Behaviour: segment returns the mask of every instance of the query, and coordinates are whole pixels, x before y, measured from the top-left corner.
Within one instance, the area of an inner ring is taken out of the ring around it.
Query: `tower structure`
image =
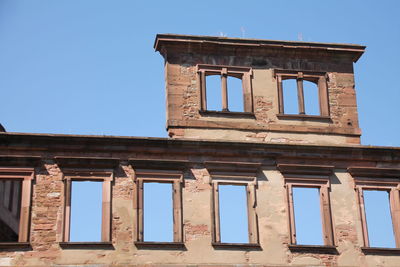
[[[354,45],[225,38],[217,37],[161,34],[156,37],[155,48],[165,59],[168,138],[65,135],[0,132],[0,266],[93,266],[116,267],[126,266],[173,267],[196,266],[218,267],[223,266],[344,266],[400,266],[400,148],[361,146],[355,92],[353,66],[365,50],[364,46]],[[97,216],[85,216],[96,207],[84,209],[85,202],[76,197],[77,187],[83,182],[100,185],[84,191],[86,198],[97,199]],[[147,205],[152,199],[161,199],[170,205],[164,210]],[[167,197],[148,189],[154,184],[166,186]],[[371,200],[370,192],[383,197],[377,210],[369,209],[377,198]],[[244,218],[242,222],[226,217],[229,211]],[[374,225],[370,219],[378,218],[386,223],[385,227]],[[168,238],[151,235],[162,227]],[[82,210],[86,220],[77,220],[76,209]],[[94,228],[98,230],[94,239],[85,235]],[[168,214],[161,218],[148,218],[153,213]],[[233,188],[232,197],[225,199],[225,191]],[[73,233],[77,227],[83,229],[78,239]],[[309,216],[309,210],[314,210],[319,218]],[[314,225],[307,232],[303,225]],[[385,238],[384,244],[376,236]]]
[[[192,36],[161,34],[156,37],[155,48],[165,59],[167,106],[167,126],[170,137],[199,139],[240,140],[287,143],[332,144],[360,144],[361,131],[359,127],[354,79],[353,65],[364,52],[365,47],[359,45],[311,43],[216,37]],[[217,83],[212,83],[216,77]]]

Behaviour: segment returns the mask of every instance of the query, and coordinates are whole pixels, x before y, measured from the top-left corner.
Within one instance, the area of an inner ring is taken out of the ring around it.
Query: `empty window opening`
[[[323,73],[290,71],[276,70],[277,83],[279,108],[279,114],[297,114],[304,115],[325,116],[325,117],[329,116],[329,110],[328,91],[325,74]]]
[[[70,229],[70,242],[97,242],[101,241],[102,208],[102,187],[103,183],[99,181],[72,181],[71,188],[71,206]]]
[[[293,187],[293,196],[296,233],[296,238],[297,244],[310,245],[324,245],[323,237],[322,232],[322,224],[320,206],[320,193],[318,188]]]
[[[19,242],[20,215],[21,209],[21,204],[22,180],[16,179],[0,179],[0,242]]]
[[[247,197],[246,192],[246,186],[240,185],[219,185],[219,202],[220,224],[220,228],[221,242],[226,243],[249,243],[248,226]]]
[[[229,111],[236,112],[244,112],[243,88],[242,84],[242,80],[239,78],[231,76],[228,76],[227,79],[228,99],[228,105]]]
[[[222,110],[222,105],[221,84],[221,76],[219,75],[207,75],[206,78],[206,85],[207,105],[207,110],[219,111]]]
[[[284,104],[284,108],[285,114],[299,114],[298,100],[297,87],[297,83],[296,79],[287,79],[282,81],[283,93]]]
[[[363,190],[367,227],[370,247],[378,247],[395,248],[396,246],[393,230],[392,218],[390,208],[389,192],[385,191],[371,190]]]
[[[144,209],[143,213],[144,219],[144,241],[157,242],[174,242],[173,231],[173,198],[172,183],[144,182]]]
[[[253,111],[253,101],[251,81],[252,77],[252,69],[247,67],[226,66],[208,65],[197,65],[198,71],[199,88],[200,96],[201,111],[243,112],[252,113]]]
[[[304,79],[303,84],[305,107],[305,114],[310,115],[320,115],[319,98],[318,87],[316,83],[305,80]]]

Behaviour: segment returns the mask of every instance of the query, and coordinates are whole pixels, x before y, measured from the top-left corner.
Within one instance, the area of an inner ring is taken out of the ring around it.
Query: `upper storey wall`
[[[359,144],[361,131],[359,128],[353,69],[353,64],[362,54],[364,47],[355,45],[343,45],[256,40],[182,36],[158,35],[156,41],[156,50],[162,54],[165,60],[165,71],[167,99],[167,126],[170,137],[230,140],[246,140],[270,142],[328,144]],[[231,77],[242,79],[243,112],[229,112],[229,99],[223,92],[230,93],[224,82]],[[220,110],[210,110],[206,101],[211,101],[206,82],[209,75],[215,75],[221,78],[221,96],[222,102]],[[315,105],[319,106],[319,113],[315,115],[306,114],[303,103],[308,103],[302,87],[305,82],[310,82],[318,93]],[[298,100],[298,114],[287,114],[288,101],[285,101],[285,80],[291,80],[297,85],[297,89],[292,89]]]

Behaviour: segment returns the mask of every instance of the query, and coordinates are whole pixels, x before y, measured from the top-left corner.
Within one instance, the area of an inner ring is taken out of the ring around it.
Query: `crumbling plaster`
[[[364,147],[359,142],[360,135],[354,86],[353,62],[357,60],[364,50],[363,46],[234,39],[211,37],[165,35],[157,37],[155,48],[164,56],[167,106],[167,127],[171,138],[150,138],[0,133],[0,167],[32,167],[35,171],[32,189],[29,248],[0,248],[0,266],[100,266],[104,267],[135,266],[207,267],[238,266],[392,266],[400,266],[398,251],[388,255],[367,255],[360,249],[363,245],[363,231],[354,179],[349,171],[349,167],[388,168],[397,172],[400,168],[400,148]],[[111,185],[111,245],[106,247],[84,244],[80,247],[62,247],[65,199],[64,171],[59,162],[60,157],[82,165],[78,166],[95,171],[97,162],[108,165],[113,164],[113,181]],[[162,163],[182,164],[182,208],[183,246],[172,247],[165,243],[142,248],[138,242],[137,183],[136,171],[141,160],[160,171]],[[280,168],[282,164],[287,166],[291,164],[300,169],[329,167],[329,196],[333,230],[333,252],[327,253],[323,246],[294,251],[290,249],[291,238],[286,178]],[[235,166],[251,166],[256,169],[254,182],[256,201],[252,204],[256,211],[259,243],[252,247],[235,245],[228,247],[213,245],[213,189],[210,162],[227,168],[231,175],[235,177]],[[249,116],[226,116],[227,114],[201,114],[197,64],[209,64],[252,67],[254,113]],[[273,72],[276,69],[318,71],[327,73],[330,119],[282,119],[277,116],[278,110],[277,82]]]
[[[167,104],[167,125],[170,137],[181,138],[223,139],[228,140],[256,140],[251,137],[257,134],[275,136],[271,138],[255,138],[262,142],[280,142],[322,144],[360,144],[360,138],[361,130],[359,129],[352,58],[348,55],[339,53],[335,54],[310,51],[296,51],[289,49],[261,49],[255,46],[249,49],[239,48],[234,49],[229,46],[214,46],[207,44],[192,46],[184,42],[170,44],[166,42],[160,50],[166,60],[165,64]],[[231,116],[227,114],[213,114],[201,113],[200,96],[201,92],[197,64],[223,65],[248,67],[252,69],[251,83],[253,96],[253,116]],[[325,73],[327,78],[329,109],[329,118],[283,118],[276,116],[279,112],[277,80],[274,74],[274,69],[297,70]]]
[[[307,253],[292,253],[287,247],[289,240],[287,203],[285,197],[285,189],[282,175],[270,162],[258,172],[256,196],[260,244],[260,250],[239,249],[219,249],[211,247],[211,197],[210,174],[201,162],[217,159],[202,153],[202,157],[194,155],[189,158],[197,162],[185,171],[183,193],[184,249],[171,250],[162,247],[150,249],[138,248],[134,245],[134,236],[136,216],[133,205],[133,200],[136,193],[134,189],[134,167],[123,160],[115,171],[115,179],[112,189],[112,235],[113,249],[61,249],[58,245],[62,235],[63,196],[64,184],[62,180],[62,170],[49,158],[37,171],[36,180],[33,191],[31,230],[32,251],[0,251],[1,263],[6,266],[46,266],[51,264],[80,266],[84,264],[108,266],[130,265],[171,265],[178,266],[186,264],[222,266],[232,264],[275,266],[372,266],[381,264],[385,266],[398,266],[398,258],[391,256],[366,256],[359,250],[362,243],[362,231],[352,177],[343,167],[344,162],[340,163],[334,173],[330,178],[332,183],[330,195],[335,241],[339,255]],[[124,154],[113,153],[114,158]],[[173,153],[162,157],[172,157]],[[253,158],[253,162],[260,159]]]

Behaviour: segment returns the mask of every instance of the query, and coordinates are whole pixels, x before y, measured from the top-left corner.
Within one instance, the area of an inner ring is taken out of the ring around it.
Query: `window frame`
[[[178,170],[140,169],[134,169],[134,179],[136,190],[136,195],[134,203],[134,207],[136,218],[135,245],[140,246],[165,245],[169,245],[173,247],[181,247],[183,244],[183,219],[182,196],[182,186],[184,182],[183,172]],[[172,183],[173,197],[172,196],[173,204],[173,242],[145,241],[144,236],[144,182],[167,183]]]
[[[205,162],[206,167],[210,175],[210,184],[212,189],[211,196],[212,245],[215,247],[236,247],[259,248],[260,246],[258,223],[256,190],[257,186],[257,177],[256,175],[260,165],[259,163],[235,162],[222,162],[216,161],[214,162]],[[249,243],[227,243],[221,242],[220,229],[219,196],[219,185],[239,185],[246,186],[247,208]]]
[[[336,249],[334,237],[334,231],[332,215],[329,192],[330,190],[330,177],[333,172],[333,166],[325,165],[314,165],[292,164],[278,164],[278,170],[282,173],[284,180],[284,185],[286,189],[286,199],[288,211],[288,225],[290,237],[289,240],[289,248],[293,251],[312,250],[319,251],[322,253],[336,252]],[[312,188],[319,188],[320,200],[321,222],[324,245],[304,245],[297,244],[296,235],[296,227],[294,213],[293,191],[293,187]]]
[[[251,80],[252,80],[253,73],[252,68],[248,67],[231,66],[221,65],[197,64],[197,83],[199,84],[200,100],[200,112],[209,112],[228,113],[235,114],[233,113],[243,114],[247,113],[251,114],[254,113],[253,102],[253,93]],[[206,82],[206,76],[210,75],[220,75],[221,79],[221,88],[222,110],[216,111],[207,109]],[[229,110],[227,80],[228,75],[242,80],[243,108],[243,112],[233,112],[229,111]]]
[[[30,224],[31,206],[32,186],[32,182],[34,179],[35,173],[34,168],[28,168],[0,167],[0,179],[5,179],[10,180],[15,179],[22,180],[21,195],[21,201],[20,205],[21,209],[20,211],[19,226],[19,231],[18,242],[0,242],[0,247],[7,247],[15,245],[16,246],[25,244],[29,245]]]
[[[316,72],[300,70],[291,70],[275,69],[274,74],[277,81],[278,101],[278,117],[307,117],[328,118],[330,117],[329,104],[328,90],[327,81],[327,74],[323,72]],[[283,89],[282,81],[288,79],[295,79],[297,84],[297,89],[298,107],[299,111],[298,114],[286,114],[284,111],[284,104]],[[303,81],[305,80],[311,82],[317,85],[318,91],[318,95],[320,115],[310,115],[305,113],[304,93],[303,86]]]
[[[64,212],[63,223],[62,242],[59,244],[64,247],[77,245],[77,246],[86,244],[89,245],[103,245],[111,242],[111,208],[112,210],[111,201],[112,182],[114,179],[114,169],[85,169],[81,168],[77,169],[74,168],[70,169],[63,169],[64,193]],[[77,242],[70,242],[70,231],[71,209],[71,189],[72,181],[102,181],[102,211],[101,234],[101,241],[93,242],[89,241]]]
[[[385,253],[389,251],[395,251],[400,252],[400,173],[400,169],[363,167],[350,167],[347,171],[352,175],[354,183],[354,188],[357,195],[357,200],[360,216],[362,229],[363,243],[362,251],[365,253]],[[395,240],[396,248],[374,247],[370,247],[364,200],[364,190],[385,191],[389,193],[389,203],[390,207],[394,238]]]

